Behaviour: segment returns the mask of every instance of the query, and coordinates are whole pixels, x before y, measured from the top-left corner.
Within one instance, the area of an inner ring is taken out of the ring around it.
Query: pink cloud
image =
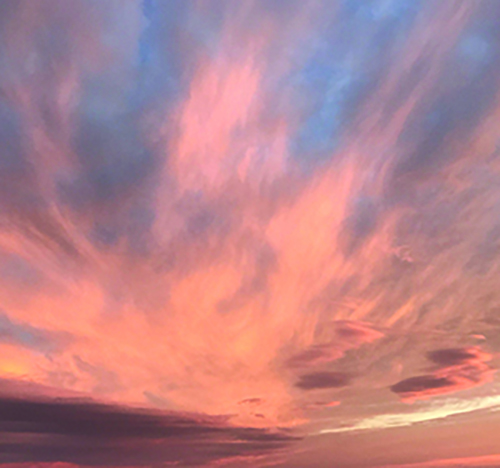
[[[375,329],[367,323],[349,320],[344,320],[321,324],[319,328],[319,333],[321,342],[312,345],[305,349],[294,354],[288,361],[288,365],[292,367],[308,367],[325,363],[341,358],[347,351],[359,348],[362,345],[371,343],[383,337],[383,333]]]

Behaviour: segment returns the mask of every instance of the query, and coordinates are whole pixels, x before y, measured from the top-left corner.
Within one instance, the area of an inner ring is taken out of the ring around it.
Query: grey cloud
[[[462,154],[457,149],[471,137],[484,119],[488,116],[496,101],[492,98],[496,93],[500,79],[500,56],[499,52],[500,36],[498,32],[500,6],[494,2],[479,2],[476,14],[470,20],[461,38],[442,61],[443,69],[426,95],[426,99],[421,101],[412,112],[400,137],[401,156],[397,162],[394,172],[388,180],[388,190],[391,196],[403,197],[406,202],[414,202],[412,195],[421,182],[440,171]],[[488,49],[488,53],[464,51],[464,38],[475,37]],[[424,67],[426,56],[422,57]],[[474,74],[469,70],[474,66]],[[476,61],[481,58],[480,66]],[[448,145],[453,140],[453,146]]]
[[[283,449],[299,439],[287,433],[267,430],[231,426],[222,418],[176,413],[163,413],[96,403],[91,401],[68,399],[49,400],[2,397],[0,401],[0,427],[3,435],[0,444],[0,463],[23,462],[29,463],[42,462],[65,462],[94,466],[149,466],[173,461],[183,466],[200,465],[237,456],[241,458],[270,455]]]
[[[405,379],[391,386],[390,390],[404,398],[422,398],[452,392],[479,385],[489,381],[495,370],[486,363],[492,356],[476,347],[468,348],[448,348],[432,351],[427,354],[428,359],[438,366],[433,373]]]
[[[302,375],[296,385],[299,389],[305,390],[326,389],[343,387],[349,385],[352,377],[348,374],[340,372],[328,372],[316,372]]]
[[[433,351],[428,354],[428,359],[437,364],[444,367],[460,365],[466,363],[471,360],[477,359],[477,354],[472,350],[468,348],[450,348]]]
[[[454,382],[448,378],[444,377],[438,377],[431,375],[424,375],[422,376],[414,377],[403,380],[391,386],[390,389],[395,393],[401,394],[410,393],[420,393],[430,389],[437,389],[449,387],[454,385]]]

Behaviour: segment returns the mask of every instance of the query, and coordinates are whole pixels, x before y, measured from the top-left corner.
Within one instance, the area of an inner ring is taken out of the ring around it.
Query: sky
[[[150,467],[365,468],[500,467],[500,289],[500,45],[500,1],[487,0],[0,0],[0,468]]]

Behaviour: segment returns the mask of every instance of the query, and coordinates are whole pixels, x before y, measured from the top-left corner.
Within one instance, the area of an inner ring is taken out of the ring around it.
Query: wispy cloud
[[[240,436],[223,426],[234,456],[247,456],[250,428],[294,427],[329,411],[328,401],[350,422],[353,402],[380,393],[393,404],[394,414],[354,422],[348,427],[398,427],[466,410],[451,406],[403,413],[401,400],[422,399],[469,388],[472,392],[469,410],[476,404],[474,389],[496,377],[499,320],[500,170],[498,166],[500,57],[499,1],[336,0],[257,0],[253,1],[131,0],[126,2],[87,0],[0,0],[0,376],[116,402],[114,407],[60,405],[78,446],[88,448],[72,419],[86,412],[99,423],[132,405],[227,416],[246,430]],[[75,455],[42,420],[43,434],[62,458]],[[31,442],[28,450],[4,447],[36,460],[52,452]],[[116,446],[103,439],[102,453],[122,460]],[[155,449],[142,440],[161,462],[163,437]],[[46,412],[46,403],[26,402],[27,407]],[[199,457],[218,457],[201,443]],[[226,454],[226,446],[216,437],[214,444]],[[148,451],[138,446],[138,460]]]
[[[388,414],[383,414],[347,423],[340,427],[322,430],[317,434],[339,433],[357,431],[378,430],[411,426],[415,424],[443,419],[453,416],[470,413],[481,410],[485,410],[496,411],[500,410],[500,396],[496,395],[486,397],[466,399],[461,400],[457,399],[450,399],[416,408],[409,412]]]

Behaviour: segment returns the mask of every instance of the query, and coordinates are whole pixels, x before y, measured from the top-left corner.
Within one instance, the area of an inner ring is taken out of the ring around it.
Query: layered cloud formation
[[[2,440],[0,444],[0,463],[23,463],[32,464],[38,462],[52,463],[57,462],[71,463],[77,466],[153,466],[160,461],[167,466],[205,466],[220,462],[258,463],[264,456],[271,453],[275,456],[297,439],[288,434],[250,428],[228,426],[225,419],[177,413],[164,413],[106,405],[78,399],[63,399],[51,400],[1,397],[0,402],[0,413],[2,420]]]

